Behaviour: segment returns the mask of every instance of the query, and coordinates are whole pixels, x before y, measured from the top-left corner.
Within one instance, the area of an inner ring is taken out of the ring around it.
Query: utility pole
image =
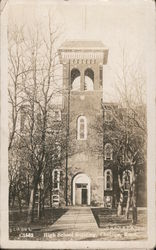
[[[86,33],[86,19],[87,13],[86,4],[84,7],[84,30]]]
[[[70,124],[70,94],[71,84],[70,77],[71,79],[70,72],[70,60],[69,58],[69,63],[68,67],[69,65],[68,74],[68,82],[67,97],[67,113],[66,128],[67,128],[66,135],[66,206],[68,206],[68,157],[69,151],[68,153],[69,149],[69,140]]]
[[[84,6],[82,14],[83,13],[82,17],[83,15],[83,29],[85,33],[86,31],[86,26],[87,22],[86,24],[87,18],[87,8],[85,4]]]

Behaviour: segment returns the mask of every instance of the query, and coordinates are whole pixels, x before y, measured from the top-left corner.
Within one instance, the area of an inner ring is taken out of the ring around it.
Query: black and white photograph
[[[76,249],[132,248],[153,249],[155,242],[155,192],[156,188],[155,175],[155,68],[155,1],[135,0],[86,0],[82,1],[66,0],[26,0],[1,1],[1,233],[1,248],[32,249]]]

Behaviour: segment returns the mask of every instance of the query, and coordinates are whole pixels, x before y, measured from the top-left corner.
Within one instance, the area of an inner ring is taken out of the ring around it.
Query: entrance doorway
[[[82,205],[87,205],[87,189],[82,189]]]
[[[90,205],[90,178],[85,174],[78,174],[74,177],[73,182],[73,205]]]
[[[82,184],[78,183],[78,185],[76,182],[75,197],[75,205],[87,205],[88,203],[87,198],[88,190],[87,188],[88,184],[84,184],[80,183]]]

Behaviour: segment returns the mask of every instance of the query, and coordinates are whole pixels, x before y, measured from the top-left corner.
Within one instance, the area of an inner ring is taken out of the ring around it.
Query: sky
[[[147,51],[147,47],[149,51],[148,43],[150,39],[150,34],[148,34],[151,24],[149,19],[149,15],[152,14],[150,1],[142,0],[131,1],[127,0],[98,0],[96,1],[92,0],[77,1],[71,0],[65,1],[61,0],[53,1],[33,1],[29,0],[25,1],[15,0],[9,2],[9,23],[16,23],[19,25],[25,24],[23,25],[30,27],[36,22],[40,22],[46,30],[47,24],[48,12],[50,11],[54,17],[56,24],[60,25],[62,31],[62,35],[60,40],[60,44],[65,40],[101,40],[109,50],[108,59],[108,63],[104,67],[104,78],[103,82],[104,90],[104,101],[111,101],[116,96],[114,82],[114,74],[119,70],[118,68],[121,63],[122,54],[122,50],[125,49],[127,54],[127,59],[128,63],[139,63],[143,69],[146,61]]]

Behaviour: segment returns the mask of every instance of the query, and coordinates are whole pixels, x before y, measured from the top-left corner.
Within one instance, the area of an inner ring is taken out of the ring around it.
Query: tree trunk
[[[41,206],[42,208],[41,203],[41,189],[38,185],[38,214],[37,212],[38,216],[38,219],[42,218],[41,217]]]
[[[10,182],[9,187],[9,208],[11,206],[12,194],[12,184]]]
[[[21,202],[20,191],[18,193],[18,199],[19,211],[21,214],[22,210],[22,206]]]
[[[35,193],[34,187],[31,191],[30,196],[29,206],[28,211],[28,216],[27,221],[29,224],[32,220],[32,212],[34,208],[33,204],[34,202],[34,191]]]
[[[52,208],[52,191],[50,187],[50,195],[49,193],[50,197],[50,208]]]
[[[15,198],[17,196],[13,195],[12,196],[12,208],[14,208]]]
[[[136,224],[137,222],[137,207],[135,206],[133,206],[132,211],[132,224]]]
[[[117,216],[119,216],[123,214],[123,202],[124,192],[121,179],[122,179],[122,177],[119,173],[118,175],[118,182],[120,190],[120,195],[117,211]]]
[[[42,206],[42,216],[46,215],[45,214],[44,206],[45,200],[45,195],[43,193]]]
[[[128,191],[127,203],[126,206],[125,217],[128,221],[129,218],[129,214],[130,204],[130,199],[131,201],[130,196],[130,188]]]
[[[49,200],[50,204],[50,208],[52,208],[52,172],[50,169],[50,181],[49,194],[50,195]]]
[[[30,198],[28,212],[27,222],[29,222],[27,223],[33,222],[34,218],[34,214],[35,200],[36,193],[37,189],[38,182],[39,181],[35,180],[34,187],[31,189]]]
[[[13,189],[12,192],[12,208],[14,208],[14,206],[16,195],[16,187],[15,186],[11,189]]]
[[[122,215],[123,213],[123,193],[124,192],[120,191],[120,199],[118,204],[117,215],[118,216]]]
[[[27,196],[27,201],[29,207],[30,196],[30,192],[29,181],[29,174],[28,176],[28,182],[27,183],[28,187]]]
[[[137,222],[137,213],[136,198],[136,187],[135,183],[133,183],[132,190],[132,224],[136,224]]]
[[[134,169],[134,166],[132,166],[132,224],[136,224],[137,222],[137,204],[136,206],[137,202],[136,189],[136,177]]]

